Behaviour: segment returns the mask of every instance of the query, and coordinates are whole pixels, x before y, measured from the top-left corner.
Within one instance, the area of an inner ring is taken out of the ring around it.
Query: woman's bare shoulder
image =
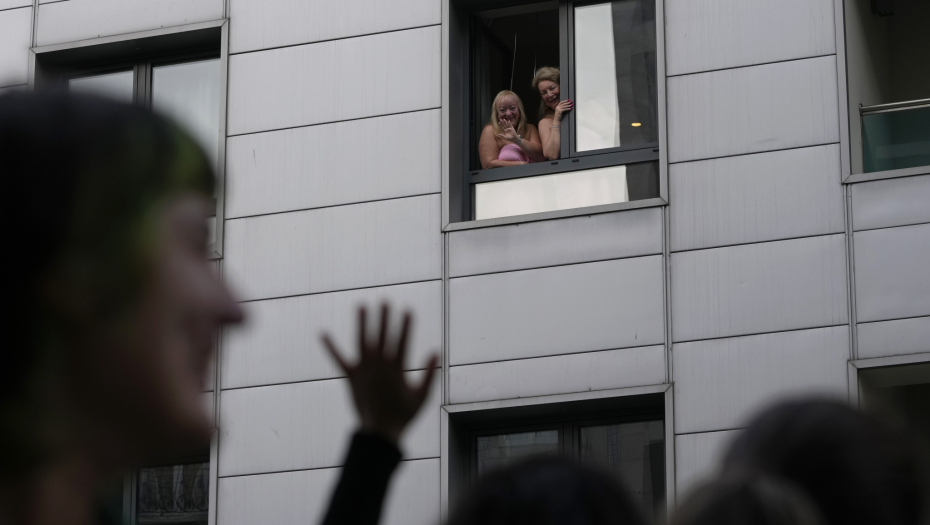
[[[542,119],[541,119],[538,124],[539,128],[547,127],[552,125],[552,117],[546,117]]]

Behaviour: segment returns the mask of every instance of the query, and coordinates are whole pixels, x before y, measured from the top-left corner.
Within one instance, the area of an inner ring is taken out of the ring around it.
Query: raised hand
[[[502,132],[496,136],[514,143],[517,139],[518,135],[511,122],[507,120],[501,119],[499,123]]]
[[[366,308],[360,307],[358,313],[358,337],[359,359],[355,364],[348,364],[328,334],[321,335],[324,346],[349,379],[353,397],[360,418],[362,431],[377,432],[397,445],[403,431],[422,406],[428,393],[434,377],[438,360],[438,355],[431,356],[426,365],[425,377],[416,385],[409,384],[404,374],[404,363],[412,319],[409,313],[404,314],[399,335],[394,339],[389,338],[388,329],[390,310],[386,303],[380,308],[380,325],[377,338],[371,341],[368,336]]]
[[[557,122],[560,121],[562,114],[572,110],[574,104],[572,100],[566,100],[559,103],[554,110],[555,114],[553,119]]]

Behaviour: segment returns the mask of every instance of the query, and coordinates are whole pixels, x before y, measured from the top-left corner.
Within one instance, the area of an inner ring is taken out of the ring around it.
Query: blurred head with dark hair
[[[642,525],[643,521],[637,508],[616,480],[606,473],[583,466],[563,457],[538,456],[492,472],[477,480],[471,491],[460,503],[450,516],[447,525]]]
[[[807,494],[789,482],[777,476],[759,472],[750,473],[745,471],[722,476],[696,489],[679,505],[670,521],[671,525],[825,525],[815,504]]]
[[[20,93],[0,96],[0,168],[4,185],[2,210],[8,284],[3,299],[3,344],[0,371],[0,487],[23,487],[62,464],[79,463],[95,475],[165,449],[201,445],[208,440],[212,424],[200,401],[214,336],[221,325],[240,320],[242,313],[206,257],[207,220],[212,211],[213,172],[201,149],[178,127],[142,108],[84,96]]]
[[[724,472],[753,472],[779,476],[807,494],[817,506],[826,523],[833,525],[874,524],[895,525],[915,525],[927,521],[927,466],[925,452],[915,438],[888,423],[838,402],[822,400],[782,402],[758,415],[732,445],[724,461]]]

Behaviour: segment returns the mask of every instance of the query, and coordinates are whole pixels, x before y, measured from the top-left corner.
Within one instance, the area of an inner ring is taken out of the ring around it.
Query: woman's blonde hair
[[[538,69],[532,81],[532,87],[538,91],[538,84],[542,81],[550,81],[556,84],[560,84],[560,72],[558,68],[545,66]],[[545,118],[551,114],[554,114],[554,110],[548,107],[542,97],[540,101],[539,118],[541,119]]]
[[[514,92],[507,90],[503,90],[498,93],[492,103],[491,108],[490,123],[496,135],[502,132],[500,127],[498,114],[501,100],[507,96],[511,96],[516,100],[519,111],[519,116],[514,127],[518,135],[524,135],[526,124],[526,116],[523,104],[519,96]]]

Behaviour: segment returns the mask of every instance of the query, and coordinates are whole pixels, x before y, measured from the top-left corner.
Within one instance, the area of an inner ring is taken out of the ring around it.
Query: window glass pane
[[[91,94],[103,96],[116,100],[120,102],[129,103],[133,103],[133,91],[134,75],[132,70],[75,78],[69,80],[69,90],[73,92]]]
[[[582,462],[606,470],[619,479],[634,501],[639,504],[648,522],[653,520],[656,507],[665,499],[665,477],[664,426],[662,421],[641,422],[581,427],[580,432],[580,454]]]
[[[152,109],[173,119],[188,131],[199,143],[215,166],[217,161],[219,133],[220,63],[219,58],[185,63],[153,67],[152,86]]]
[[[484,183],[475,185],[475,220],[609,204],[658,197],[658,162],[651,162],[620,166]]]
[[[547,430],[543,431],[518,433],[477,437],[477,470],[479,474],[495,468],[505,466],[519,459],[531,456],[545,454],[555,454],[559,452],[559,441],[558,430]]]
[[[655,9],[653,0],[625,0],[578,7],[574,8],[574,36],[576,124],[576,151],[584,151],[651,143],[658,141],[657,111]]]
[[[872,172],[930,165],[930,106],[919,107],[886,112],[862,115],[863,147],[864,172]]]
[[[140,469],[138,476],[138,489],[136,509],[136,524],[147,524],[206,525],[209,506],[209,462],[163,466]]]

